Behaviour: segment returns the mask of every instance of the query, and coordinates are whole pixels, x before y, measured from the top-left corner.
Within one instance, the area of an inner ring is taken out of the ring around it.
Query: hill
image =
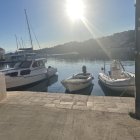
[[[46,48],[41,50],[37,50],[38,52],[49,55],[47,56],[53,55],[54,57],[54,55],[58,57],[62,56],[66,58],[68,57],[72,57],[73,56],[69,54],[76,54],[76,58],[81,58],[98,59],[109,59],[107,58],[116,59],[134,59],[134,47],[135,35],[134,30],[129,30],[131,31],[125,31],[120,33],[116,33],[112,35],[95,39],[91,39],[81,42],[75,42],[77,41],[70,42],[60,45],[55,46],[51,48]]]

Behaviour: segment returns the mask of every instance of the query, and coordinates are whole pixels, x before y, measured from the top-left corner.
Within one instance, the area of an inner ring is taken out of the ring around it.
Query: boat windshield
[[[17,62],[14,66],[15,69],[18,69],[21,64],[21,62]]]
[[[32,61],[25,61],[21,62],[21,64],[19,66],[19,68],[30,68]]]

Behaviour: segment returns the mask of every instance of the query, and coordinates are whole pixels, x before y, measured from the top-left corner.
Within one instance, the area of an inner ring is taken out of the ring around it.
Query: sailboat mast
[[[31,35],[30,28],[28,20],[28,15],[27,17],[26,9],[24,9],[26,18],[28,29],[30,40],[30,42],[32,50],[33,50],[33,44]]]

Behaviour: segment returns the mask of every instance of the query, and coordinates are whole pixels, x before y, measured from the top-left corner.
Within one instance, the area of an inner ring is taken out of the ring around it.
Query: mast
[[[18,42],[16,34],[15,36],[16,40],[17,50],[19,49],[18,46]]]
[[[28,29],[30,40],[30,42],[32,50],[33,50],[33,44],[31,35],[30,28],[28,20],[28,15],[27,17],[26,9],[24,9],[26,18]]]

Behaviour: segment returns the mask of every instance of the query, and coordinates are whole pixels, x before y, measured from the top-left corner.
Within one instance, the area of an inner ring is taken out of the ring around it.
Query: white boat
[[[61,81],[62,85],[70,92],[77,91],[85,88],[91,85],[92,84],[93,76],[89,73],[84,74],[86,73],[80,73],[75,75],[74,75],[70,77],[67,79]]]
[[[13,68],[2,70],[0,72],[2,72],[5,74],[6,86],[7,90],[12,90],[25,86],[38,82],[42,81],[43,80],[56,74],[57,70],[58,69],[49,66],[47,69],[45,66],[46,58],[36,58],[37,55],[34,53],[29,53],[30,51],[32,52],[33,50],[33,44],[30,29],[27,15],[25,9],[25,14],[28,27],[29,34],[30,38],[31,48],[23,48],[19,50],[24,50],[24,52],[20,55],[18,52],[14,57],[16,62],[17,61],[19,62],[15,64],[14,68]],[[18,59],[19,58],[21,59]]]
[[[38,59],[29,59],[22,62],[17,63],[14,68],[13,68],[2,70],[0,72],[3,72],[5,74],[6,86],[7,90],[11,90],[15,89],[32,84],[38,82],[42,81],[43,80],[56,74],[57,70],[58,69],[49,66],[47,69],[45,66],[46,59],[44,58],[40,58]]]
[[[106,72],[99,73],[99,77],[98,77],[100,82],[105,86],[112,90],[118,91],[121,92],[126,92],[134,95],[135,87],[135,74],[125,71],[121,63],[119,62],[121,61],[114,60],[111,65],[110,68],[109,74],[104,73]]]

